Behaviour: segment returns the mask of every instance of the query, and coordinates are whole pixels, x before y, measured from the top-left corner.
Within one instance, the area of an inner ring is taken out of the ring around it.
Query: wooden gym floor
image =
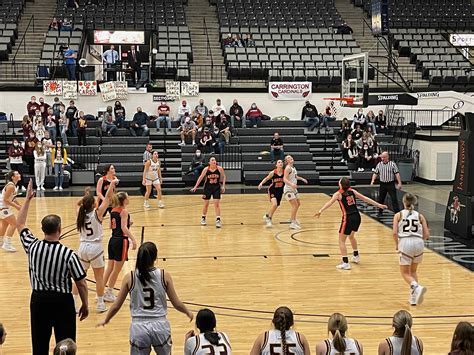
[[[399,276],[398,259],[395,252],[390,229],[364,215],[358,237],[361,262],[350,271],[341,271],[334,269],[340,259],[337,241],[337,233],[341,217],[339,208],[336,204],[317,221],[311,216],[328,198],[326,194],[303,193],[299,218],[304,228],[300,231],[290,231],[287,224],[278,223],[289,219],[289,204],[284,201],[275,216],[273,228],[265,228],[262,217],[268,207],[266,193],[256,195],[224,195],[222,202],[222,230],[214,228],[214,209],[210,205],[207,228],[199,225],[202,202],[200,195],[165,196],[166,209],[160,210],[152,199],[152,208],[144,212],[141,197],[131,197],[132,230],[138,240],[144,225],[144,240],[156,242],[159,248],[159,267],[167,269],[173,276],[178,294],[194,312],[205,306],[214,310],[218,318],[218,329],[228,333],[235,354],[247,354],[258,334],[270,328],[273,310],[280,305],[288,305],[296,314],[296,328],[308,337],[313,354],[317,342],[327,337],[327,317],[337,311],[349,316],[349,335],[362,341],[366,354],[376,354],[378,342],[391,334],[391,317],[399,309],[409,310],[415,318],[413,332],[425,342],[425,354],[444,354],[448,352],[453,331],[460,320],[474,321],[474,274],[427,249],[419,275],[421,283],[429,288],[422,306],[412,307],[407,304],[408,288]],[[7,354],[31,354],[29,318],[30,289],[26,255],[20,250],[12,254],[0,251],[0,318],[8,332],[7,340],[0,353]],[[78,345],[80,354],[125,354],[129,352],[128,331],[130,320],[128,302],[106,328],[96,328],[95,323],[104,316],[95,313],[94,284],[89,282],[90,317],[78,325]],[[76,197],[37,197],[32,204],[28,224],[35,233],[40,233],[39,221],[46,213],[59,213],[63,219],[64,244],[76,249],[79,243],[74,227]],[[169,312],[175,353],[182,353],[184,336],[195,324],[170,307]],[[133,269],[136,252],[131,251],[128,267]],[[103,242],[106,247],[109,234],[108,228]],[[17,236],[13,245],[21,247]]]

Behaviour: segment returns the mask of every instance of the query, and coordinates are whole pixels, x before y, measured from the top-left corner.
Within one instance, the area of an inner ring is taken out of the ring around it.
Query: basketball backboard
[[[344,57],[342,60],[342,71],[341,94],[341,98],[353,98],[352,103],[350,100],[345,102],[345,106],[354,107],[367,107],[368,103],[368,92],[369,88],[368,79],[368,53],[361,53]],[[342,104],[345,101],[341,101]]]

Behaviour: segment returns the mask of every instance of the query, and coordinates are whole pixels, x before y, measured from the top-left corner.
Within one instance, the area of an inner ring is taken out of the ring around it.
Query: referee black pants
[[[72,294],[67,294],[45,291],[46,292],[36,291],[32,292],[30,304],[30,315],[33,355],[48,355],[49,351],[49,342],[54,328],[55,339],[56,343],[67,338],[76,339],[76,316],[74,302]]]
[[[394,181],[386,183],[382,182],[380,182],[379,198],[378,201],[380,204],[384,204],[384,202],[388,193],[390,197],[392,202],[393,212],[397,213],[398,212],[400,211],[398,202],[396,188],[395,183]],[[382,213],[382,209],[379,209],[379,213]]]

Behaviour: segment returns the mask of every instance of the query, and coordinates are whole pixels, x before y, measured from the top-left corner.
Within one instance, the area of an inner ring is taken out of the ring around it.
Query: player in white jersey
[[[85,271],[92,267],[96,283],[97,304],[96,309],[99,313],[107,311],[104,301],[104,270],[105,266],[104,249],[102,244],[103,234],[102,222],[119,179],[115,179],[110,182],[109,188],[98,208],[94,208],[96,203],[95,196],[91,193],[89,187],[85,191],[85,196],[77,202],[79,207],[78,211],[76,225],[80,235],[80,245],[77,253],[81,263]],[[79,304],[77,288],[73,284],[73,293],[75,304]]]
[[[196,335],[194,331],[192,330],[187,333],[185,337],[185,344],[184,355],[203,355],[216,354],[231,355],[232,353],[231,346],[227,336],[225,333],[215,331],[216,325],[216,318],[214,313],[209,309],[202,309],[197,313],[196,320],[196,326],[199,330],[200,334]]]
[[[153,151],[151,159],[147,161],[144,165],[142,184],[145,186],[146,190],[144,197],[144,207],[149,208],[150,206],[148,200],[152,190],[153,185],[157,191],[158,207],[162,208],[166,207],[162,201],[161,182],[163,181],[161,171],[161,164],[159,158],[157,150]]]
[[[103,321],[99,322],[97,326],[105,326],[117,314],[124,302],[129,292],[130,296],[130,310],[132,318],[132,323],[130,329],[130,354],[135,355],[151,354],[151,347],[159,355],[171,355],[171,332],[169,323],[167,319],[167,305],[166,300],[167,296],[176,310],[187,315],[189,319],[193,320],[193,315],[179,298],[175,290],[171,276],[168,272],[155,267],[155,263],[158,256],[157,246],[151,242],[145,242],[139,249],[137,255],[136,270],[124,276],[121,288],[116,300],[111,307]]]
[[[423,215],[413,209],[418,199],[413,195],[408,193],[403,196],[404,209],[396,214],[393,221],[393,236],[397,250],[399,254],[399,259],[400,271],[403,278],[410,286],[410,294],[409,301],[411,305],[417,305],[422,303],[426,288],[418,284],[418,278],[417,271],[418,265],[422,262],[424,247],[424,240],[429,239],[429,231],[427,222]]]
[[[393,335],[383,341],[379,344],[378,351],[378,355],[402,355],[406,354],[415,355],[423,355],[423,342],[417,337],[412,335],[411,329],[413,324],[412,316],[406,310],[400,310],[393,316],[392,325],[394,329]]]
[[[276,309],[274,313],[273,320],[274,329],[268,331],[258,336],[251,350],[250,355],[271,355],[275,354],[288,355],[309,355],[310,353],[309,343],[304,335],[291,329],[294,324],[293,312],[287,307],[283,306]]]
[[[295,167],[294,166],[294,160],[291,155],[287,155],[285,158],[286,167],[285,167],[283,180],[285,184],[283,193],[285,197],[289,202],[291,206],[290,229],[302,229],[297,219],[297,213],[300,206],[300,202],[297,188],[297,184],[298,180],[304,182],[306,185],[308,182],[307,180],[299,176]]]
[[[363,355],[363,349],[362,344],[355,339],[346,337],[348,326],[347,320],[343,314],[335,313],[331,315],[328,321],[328,333],[331,333],[333,339],[327,339],[317,344],[316,349],[316,355]]]
[[[6,185],[2,190],[0,198],[0,245],[4,251],[15,252],[16,250],[11,243],[11,239],[16,228],[16,218],[13,212],[12,207],[18,210],[22,207],[18,202],[15,201],[17,190],[17,183],[21,180],[21,176],[18,171],[10,171],[5,176]]]

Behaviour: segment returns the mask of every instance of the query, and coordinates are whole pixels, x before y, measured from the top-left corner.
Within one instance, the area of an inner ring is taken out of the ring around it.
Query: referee
[[[397,196],[396,190],[401,188],[402,184],[398,167],[393,161],[390,161],[388,152],[384,151],[380,156],[382,161],[378,163],[376,167],[371,181],[371,185],[375,184],[374,183],[378,175],[380,181],[379,196],[378,203],[384,204],[387,193],[389,194],[392,201],[393,211],[396,213],[400,211]],[[378,215],[381,216],[382,214],[382,209],[379,209]],[[395,185],[395,179],[397,183]]]
[[[88,305],[86,275],[76,254],[70,249],[63,245],[59,241],[61,233],[61,218],[56,215],[46,215],[41,222],[41,227],[44,234],[44,240],[37,239],[25,225],[31,200],[34,196],[31,178],[26,194],[26,201],[19,211],[17,219],[17,227],[23,247],[28,256],[30,281],[33,290],[30,302],[30,318],[33,355],[47,355],[49,351],[49,346],[52,330],[54,329],[56,343],[67,338],[76,339],[76,314],[73,297],[71,293],[72,285],[71,278],[73,278],[79,291],[82,305],[78,313],[81,321],[88,316]]]

